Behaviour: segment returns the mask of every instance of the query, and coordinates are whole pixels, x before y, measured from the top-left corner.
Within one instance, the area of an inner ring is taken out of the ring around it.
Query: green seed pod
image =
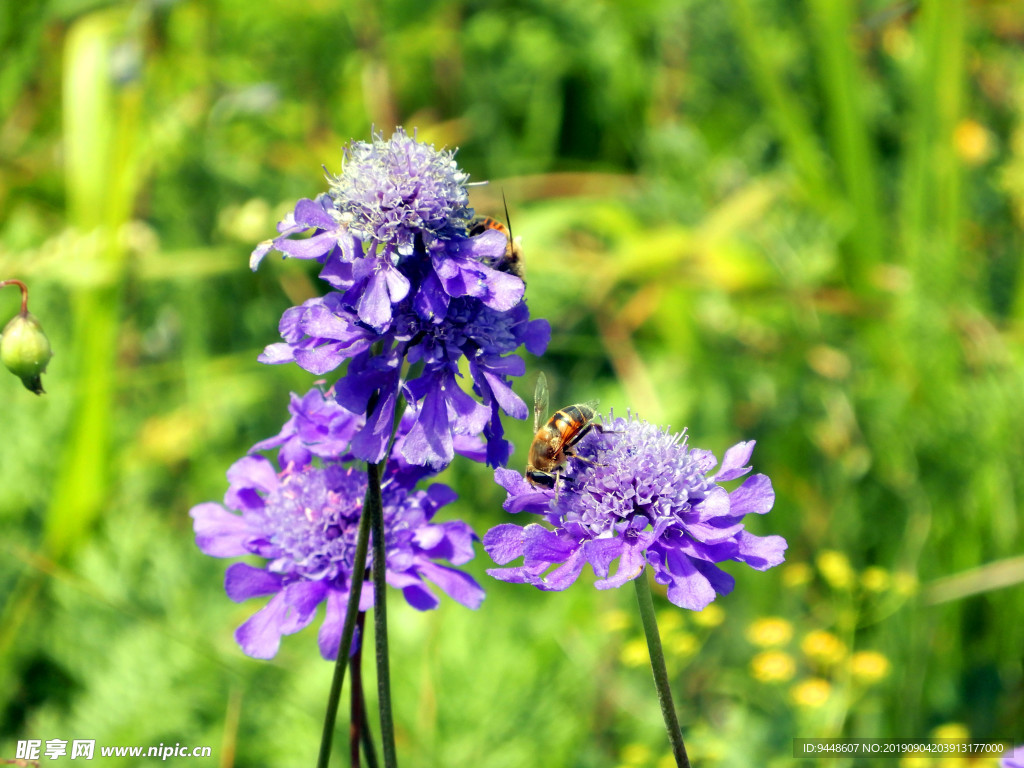
[[[7,368],[21,379],[27,389],[37,394],[44,393],[41,377],[52,355],[50,344],[39,322],[32,314],[26,312],[17,315],[7,324],[0,339],[0,359]]]

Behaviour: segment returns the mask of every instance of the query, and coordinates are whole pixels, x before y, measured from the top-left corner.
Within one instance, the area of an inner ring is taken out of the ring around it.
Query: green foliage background
[[[756,438],[755,467],[774,478],[777,508],[754,527],[789,538],[789,566],[762,574],[735,570],[737,589],[703,620],[660,604],[681,717],[695,766],[792,765],[792,737],[919,737],[956,722],[978,739],[1024,739],[1024,570],[1021,226],[1024,221],[1024,15],[1018,2],[847,0],[581,0],[522,2],[383,0],[97,2],[56,0],[0,7],[0,278],[23,278],[56,352],[38,399],[11,376],[0,376],[0,758],[12,758],[17,739],[96,739],[98,744],[211,744],[214,756],[189,765],[312,765],[330,676],[310,630],[288,639],[272,663],[246,659],[231,634],[256,607],[229,603],[221,588],[225,563],[198,554],[187,509],[224,493],[226,468],[253,443],[280,429],[289,391],[306,391],[312,376],[255,362],[284,309],[319,291],[309,265],[272,260],[253,275],[247,256],[294,200],[323,190],[321,163],[336,172],[343,143],[401,123],[437,145],[458,146],[460,166],[490,185],[473,189],[478,213],[499,216],[502,191],[526,251],[531,311],[553,323],[552,346],[516,387],[528,400],[535,371],[547,371],[556,403],[600,398],[603,406],[688,430],[693,443],[719,452],[739,439]],[[448,602],[428,615],[391,601],[399,753],[403,766],[663,766],[667,746],[648,671],[630,661],[640,631],[630,590],[598,593],[585,580],[563,595],[490,581],[483,553],[470,568],[489,590],[479,613]],[[753,675],[749,622],[771,614],[793,624],[794,678],[770,684]],[[504,519],[488,470],[458,463],[448,473],[461,498],[450,510],[482,531]],[[835,633],[848,651],[878,650],[892,665],[883,680],[860,683],[847,662],[806,658],[800,640],[813,629]],[[792,688],[811,678],[829,682],[827,700],[810,705]],[[0,291],[0,319],[16,313],[17,291]],[[530,427],[510,425],[521,464]]]

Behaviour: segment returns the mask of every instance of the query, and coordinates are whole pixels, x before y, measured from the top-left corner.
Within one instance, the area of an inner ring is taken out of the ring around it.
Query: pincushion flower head
[[[506,462],[511,448],[503,438],[499,412],[525,419],[528,407],[511,389],[509,377],[522,375],[526,365],[514,354],[521,345],[537,356],[545,351],[551,332],[546,320],[529,320],[522,279],[505,266],[506,235],[493,229],[468,237],[472,210],[468,208],[467,175],[458,169],[452,152],[435,149],[398,129],[389,140],[377,133],[371,143],[355,142],[347,148],[341,175],[329,177],[330,189],[313,200],[303,199],[278,227],[279,236],[258,246],[250,261],[254,269],[272,248],[290,257],[317,260],[322,266],[320,276],[333,290],[285,312],[279,325],[284,342],[270,345],[259,359],[267,364],[293,362],[319,376],[348,364],[336,394],[346,409],[370,413],[351,444],[357,457],[373,462],[382,459],[400,394],[415,409],[416,421],[404,448],[406,461],[438,468],[451,461],[456,437],[483,433],[487,440],[487,461],[495,467]],[[471,384],[461,387],[460,359],[467,359]],[[313,235],[300,240],[294,237],[309,230]]]
[[[588,434],[575,448],[581,460],[572,460],[553,488],[535,487],[516,471],[497,468],[494,478],[509,493],[503,508],[512,513],[528,512],[540,515],[549,524],[499,525],[484,535],[484,548],[500,566],[522,557],[522,565],[488,570],[489,574],[503,581],[531,584],[543,590],[562,590],[574,583],[587,563],[596,572],[598,589],[616,588],[636,578],[649,566],[673,604],[693,610],[702,610],[720,594],[729,594],[735,579],[717,565],[732,559],[762,571],[782,562],[787,544],[781,536],[758,537],[745,529],[744,515],[768,513],[775,501],[770,478],[757,473],[729,492],[721,484],[747,475],[754,441],[742,442],[728,449],[717,472],[709,475],[718,463],[712,452],[689,447],[685,434],[669,434],[638,418],[619,418]]]
[[[354,578],[353,563],[367,480],[366,472],[354,461],[347,440],[359,430],[363,418],[347,411],[316,389],[301,399],[293,395],[290,420],[279,435],[256,445],[254,449],[278,448],[276,462],[262,455],[247,455],[228,470],[229,487],[223,504],[203,503],[191,509],[198,547],[206,554],[218,557],[258,556],[267,559],[263,568],[239,561],[227,569],[224,588],[233,601],[272,595],[270,602],[239,627],[235,637],[246,654],[259,659],[275,656],[282,636],[299,631],[313,621],[319,604],[326,602],[326,613],[318,635],[322,657],[333,660],[339,647],[345,610]],[[472,559],[475,535],[465,522],[433,523],[434,514],[457,496],[444,484],[433,484],[422,490],[414,486],[430,472],[396,458],[385,465],[381,486],[384,519],[387,583],[401,590],[408,603],[421,611],[436,608],[440,602],[431,584],[461,604],[476,609],[483,598],[483,591],[472,577],[442,562],[460,565]],[[366,582],[361,592],[360,609],[364,611],[375,605],[372,583]],[[411,419],[399,427],[398,440],[407,439]],[[463,447],[470,452],[476,447],[467,443]]]

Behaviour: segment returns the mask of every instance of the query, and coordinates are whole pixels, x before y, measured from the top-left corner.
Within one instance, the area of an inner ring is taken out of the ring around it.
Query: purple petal
[[[717,483],[738,478],[750,471],[751,467],[746,465],[751,455],[756,442],[752,440],[738,443],[727,450],[723,459],[720,470],[713,478]]]
[[[357,310],[359,318],[375,329],[382,330],[389,324],[392,318],[392,307],[387,288],[387,280],[381,270],[377,270],[369,277],[357,302]]]
[[[415,423],[405,439],[402,455],[413,464],[430,466],[439,468],[448,464],[454,456],[451,432],[448,417],[448,410],[444,392],[439,389],[431,389],[424,399]]]
[[[410,281],[397,269],[390,265],[384,265],[383,271],[387,285],[387,289],[392,303],[398,303],[407,296],[410,288]]]
[[[288,608],[282,593],[278,593],[267,605],[251,617],[236,630],[235,637],[245,654],[253,658],[266,659],[274,658],[280,646],[281,634],[280,626],[287,614]]]
[[[294,349],[291,344],[283,343],[275,343],[267,346],[261,354],[257,357],[258,362],[266,364],[278,364],[294,362]]]
[[[529,412],[526,404],[511,388],[502,378],[483,369],[482,374],[486,379],[494,396],[502,410],[511,417],[518,419],[526,419]]]
[[[716,486],[711,488],[706,498],[692,507],[692,511],[698,513],[697,521],[702,523],[720,517],[730,515],[730,496],[723,488]],[[689,520],[687,526],[689,529]]]
[[[640,576],[646,563],[642,546],[626,546],[622,548],[622,552],[615,575],[605,579],[596,580],[595,585],[596,589],[606,589],[617,588]]]
[[[302,629],[312,621],[319,605],[327,595],[328,589],[326,582],[322,581],[299,581],[285,587],[283,591],[289,610],[285,620],[282,624],[282,634],[292,634]]]
[[[244,543],[256,533],[242,517],[226,510],[219,504],[208,502],[193,507],[189,513],[194,521],[193,526],[198,548],[205,554],[216,557],[233,557],[250,554]]]
[[[730,494],[731,514],[741,515],[750,514],[764,514],[770,511],[774,505],[775,495],[770,479],[765,474],[758,474],[752,476]]]
[[[486,573],[493,578],[500,581],[510,583],[516,583],[537,584],[537,579],[534,573],[530,569],[520,566],[519,567],[487,569]]]
[[[484,591],[470,575],[455,569],[429,562],[419,563],[418,569],[423,576],[435,584],[446,594],[457,602],[472,609],[478,609],[484,597]]]
[[[735,558],[758,570],[765,570],[780,564],[785,560],[784,553],[789,545],[783,537],[775,535],[763,537],[759,537],[744,530],[739,534],[738,541],[740,554]]]
[[[566,541],[550,530],[538,524],[528,524],[524,530],[524,565],[547,563],[563,563],[578,550],[579,546]]]
[[[271,573],[263,569],[257,568],[244,563],[234,563],[227,570],[225,574],[225,589],[229,598],[235,602],[242,602],[248,599],[274,594],[280,591],[282,586],[282,577],[278,574]]]
[[[709,582],[717,594],[724,595],[731,593],[735,585],[735,579],[729,574],[723,571],[718,567],[712,563],[702,560],[690,560],[694,566]]]
[[[539,356],[543,355],[547,348],[551,335],[551,328],[549,322],[543,319],[537,319],[529,322],[527,326],[523,342],[530,353],[535,356]]]
[[[315,375],[320,376],[336,369],[344,362],[345,356],[339,353],[339,344],[325,344],[314,348],[294,348],[293,353],[294,361],[303,369]]]
[[[231,486],[240,486],[244,488],[250,488],[269,493],[276,491],[279,484],[277,475],[269,460],[261,456],[245,456],[232,464],[227,473],[227,478]]]
[[[278,237],[274,241],[274,247],[281,252],[293,258],[309,260],[320,258],[331,251],[337,244],[336,236],[331,232],[324,232],[305,239],[295,240],[287,236]]]
[[[584,550],[588,560],[597,576],[606,577],[609,571],[611,563],[622,554],[624,547],[624,541],[620,536],[601,539],[594,539],[584,542]]]
[[[525,547],[525,533],[522,527],[512,524],[501,524],[489,530],[485,535],[483,541],[483,547],[494,562],[500,565],[504,565],[524,555]]]
[[[333,230],[338,227],[338,223],[324,208],[321,204],[307,198],[303,198],[298,201],[294,210],[294,219],[308,228],[314,228],[322,230]]]
[[[256,271],[259,265],[268,252],[273,249],[273,240],[268,239],[259,243],[255,249],[251,252],[249,264],[252,271]]]
[[[414,299],[413,304],[414,309],[419,316],[429,321],[439,320],[446,316],[451,297],[444,289],[438,277],[434,272],[430,272],[424,279]]]
[[[665,548],[665,562],[660,569],[656,569],[656,580],[660,583],[668,585],[667,598],[675,605],[692,610],[700,611],[715,599],[716,593],[709,581],[697,570],[689,558],[672,548]]]
[[[318,643],[322,657],[326,660],[335,660],[340,643],[349,594],[349,593],[331,589],[327,592],[325,616],[320,628],[318,636]],[[356,651],[360,641],[358,628],[353,638],[350,655]]]
[[[403,595],[410,606],[419,611],[433,610],[439,606],[440,602],[439,598],[425,585],[421,582],[417,582],[409,585],[402,589]]]
[[[542,583],[537,585],[543,591],[563,591],[573,584],[578,578],[586,561],[582,547],[578,547],[561,567],[555,569],[545,576]]]

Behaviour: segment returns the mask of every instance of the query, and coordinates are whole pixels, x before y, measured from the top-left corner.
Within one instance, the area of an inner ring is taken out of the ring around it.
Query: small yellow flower
[[[802,586],[808,583],[811,579],[813,574],[811,568],[807,563],[795,562],[785,566],[782,571],[782,581],[785,586],[791,588]]]
[[[953,138],[955,150],[962,161],[967,165],[976,166],[982,164],[991,158],[994,150],[992,136],[988,130],[978,121],[971,119],[964,119],[959,122],[954,131]]]
[[[890,587],[892,580],[888,571],[882,567],[876,566],[871,566],[864,570],[861,576],[861,582],[865,590],[875,593],[880,593],[885,591]]]
[[[890,663],[886,656],[876,651],[860,651],[853,654],[850,660],[851,673],[854,679],[865,684],[873,684],[885,678],[890,670]]]
[[[609,631],[620,631],[630,626],[631,622],[631,618],[625,611],[619,610],[612,610],[603,614],[602,619],[602,623],[605,629]]]
[[[711,603],[702,610],[692,614],[692,621],[699,626],[710,628],[717,627],[723,623],[725,616],[724,610],[716,604]]]
[[[781,646],[789,642],[793,634],[792,624],[786,619],[779,617],[763,617],[756,620],[749,625],[746,632],[747,639],[754,645],[761,647]]]
[[[796,662],[790,654],[779,650],[772,650],[759,653],[751,660],[751,672],[753,677],[761,683],[772,683],[787,682],[792,679],[796,671]]]
[[[636,638],[629,641],[624,644],[620,653],[620,660],[627,666],[636,667],[645,665],[649,663],[649,654],[646,640],[643,638]]]
[[[824,665],[833,665],[845,658],[847,651],[845,644],[832,633],[822,630],[814,630],[806,635],[801,642],[801,649],[807,657]]]
[[[694,655],[699,649],[700,645],[696,636],[688,632],[676,632],[667,636],[664,641],[665,650],[672,655],[683,657],[688,657]]]
[[[937,739],[956,739],[965,740],[970,737],[970,732],[965,724],[954,722],[939,725],[931,731],[931,737]]]
[[[810,709],[819,708],[827,702],[831,694],[831,686],[829,682],[820,678],[810,678],[794,685],[790,690],[790,696],[794,704],[800,707]]]
[[[648,764],[652,757],[651,750],[644,744],[635,743],[626,745],[622,750],[621,761],[621,766],[644,766]]]
[[[834,589],[846,589],[850,587],[854,579],[853,571],[847,556],[841,552],[833,550],[825,550],[820,552],[816,560],[817,566],[823,577]]]

